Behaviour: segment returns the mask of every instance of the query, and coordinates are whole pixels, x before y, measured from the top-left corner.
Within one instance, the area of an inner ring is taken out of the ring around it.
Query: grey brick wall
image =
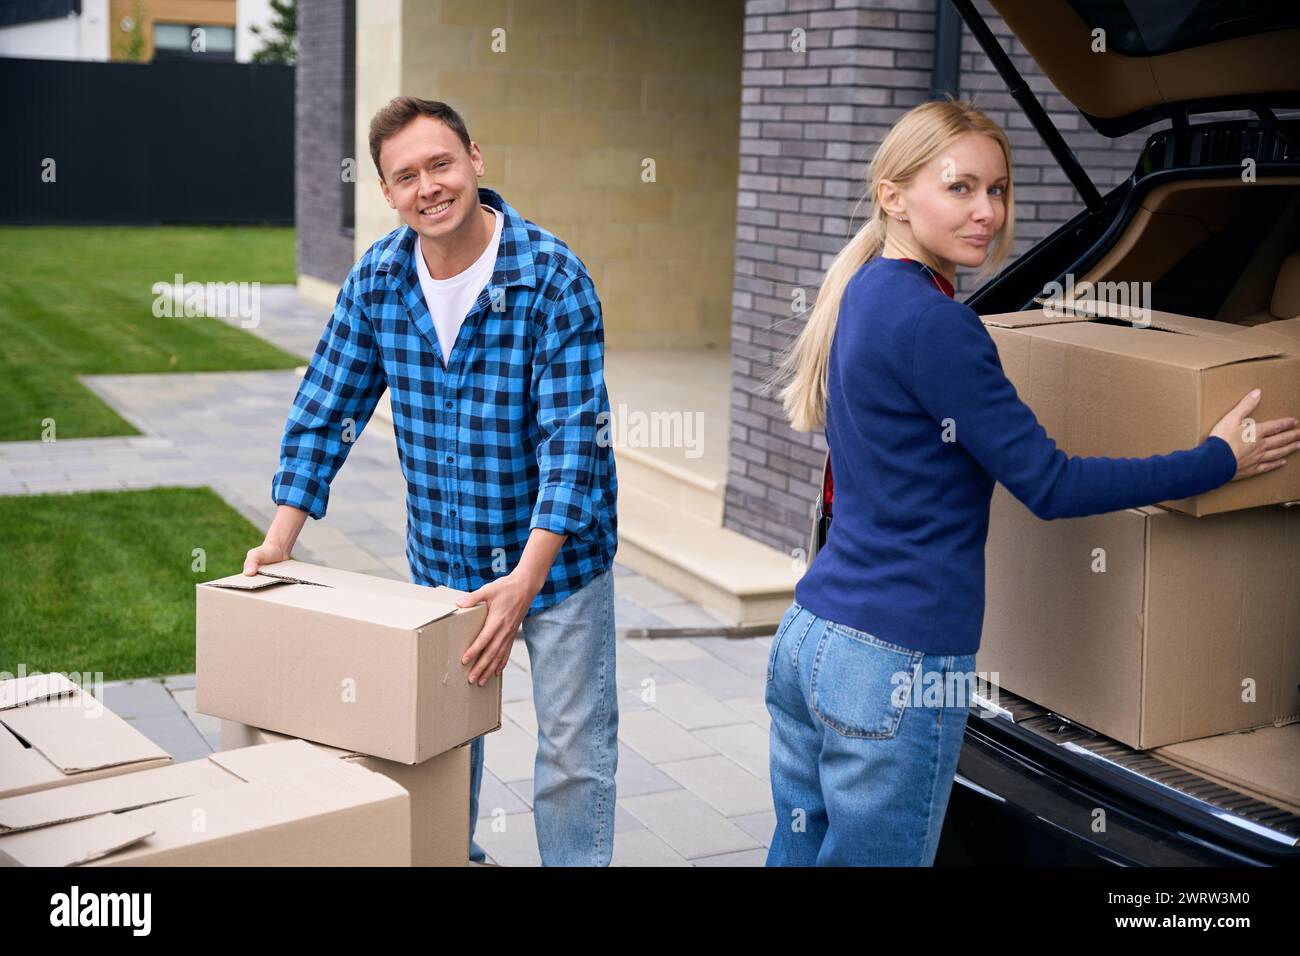
[[[296,67],[295,185],[297,272],[340,284],[354,263],[352,230],[344,226],[344,204],[351,205],[352,184],[343,185],[340,173],[342,159],[353,152],[349,135],[352,110],[352,44],[348,37],[352,0],[316,0],[298,7],[299,54]],[[369,176],[370,158],[362,156],[357,163],[358,178]]]
[[[803,288],[810,308],[826,266],[863,220],[862,210],[849,222],[863,189],[867,162],[895,119],[929,97],[935,42],[936,0],[747,0],[744,31],[736,260],[733,295],[731,428],[724,525],[785,552],[806,546],[811,502],[816,496],[826,446],[823,435],[790,430],[777,400],[758,394],[778,355],[799,333],[803,318],[792,315],[792,290]],[[963,30],[961,96],[972,98],[1006,130],[1011,141],[1017,217],[1016,255],[1083,208],[1078,197],[968,31]],[[1133,168],[1145,132],[1111,142],[1095,133],[1048,81],[985,1],[978,7],[1103,194]],[[806,53],[791,51],[791,30],[805,29]],[[975,288],[968,273],[960,273],[958,298]]]

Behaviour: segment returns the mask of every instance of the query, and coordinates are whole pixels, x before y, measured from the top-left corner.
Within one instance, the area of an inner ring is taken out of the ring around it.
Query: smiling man
[[[533,806],[539,850],[544,865],[608,865],[612,854],[617,724],[612,566],[616,547],[616,477],[612,448],[597,437],[610,412],[603,374],[603,330],[600,303],[584,264],[560,239],[519,215],[497,192],[477,186],[485,165],[459,114],[444,103],[403,96],[390,101],[371,121],[369,143],[383,196],[405,223],[373,244],[350,271],[288,417],[272,492],[279,507],[263,544],[247,553],[245,573],[288,557],[307,516],[324,517],[330,483],[388,387],[399,455],[407,486],[407,556],[414,582],[471,591],[461,605],[488,604],[484,628],[462,658],[468,681],[482,686],[505,670],[515,637],[521,630],[529,656],[538,729]],[[471,744],[470,860],[485,859],[473,838],[483,766],[484,739]]]

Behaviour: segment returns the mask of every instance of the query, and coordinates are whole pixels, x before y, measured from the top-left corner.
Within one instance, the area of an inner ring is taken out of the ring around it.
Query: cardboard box
[[[977,665],[998,686],[1138,750],[1300,718],[1300,508],[1273,507],[1195,519],[1150,506],[1089,517],[1041,521],[998,484],[993,494],[986,554],[986,608]]]
[[[410,863],[410,805],[408,792],[387,778],[302,741],[290,741],[213,754],[206,758],[0,801],[0,865],[37,866],[404,866]]]
[[[0,799],[49,789],[83,781],[163,766],[172,762],[169,754],[61,673],[28,675],[0,682]]]
[[[416,866],[466,866],[468,862],[470,765],[469,745],[462,745],[419,764],[411,765],[362,755],[336,748],[321,748],[337,757],[388,777],[409,792],[411,806],[411,865]],[[220,741],[222,751],[294,739],[283,735],[259,729],[234,721],[222,720]]]
[[[1300,416],[1300,318],[1248,327],[1155,311],[1149,312],[1149,328],[1107,316],[1124,313],[1092,303],[1075,303],[1072,313],[1051,315],[1041,310],[983,316],[982,320],[996,344],[1005,373],[1057,445],[1070,456],[1145,457],[1195,447],[1207,438],[1213,426],[1253,388],[1262,388],[1262,399],[1253,416],[1257,421]],[[1198,516],[1300,500],[1300,467],[1291,464],[1277,471],[1226,484],[1198,497],[1157,503],[1169,509]]]
[[[290,561],[268,566],[257,576],[234,575],[197,586],[196,635],[197,678],[196,709],[202,713],[376,757],[414,765],[501,727],[501,677],[492,677],[484,687],[469,684],[460,657],[477,636],[487,613],[486,604],[462,609],[454,604],[465,593],[443,587],[433,588]]]
[[[1152,753],[1165,761],[1300,815],[1300,722],[1281,727],[1267,727],[1247,732],[1221,735],[1158,748]]]

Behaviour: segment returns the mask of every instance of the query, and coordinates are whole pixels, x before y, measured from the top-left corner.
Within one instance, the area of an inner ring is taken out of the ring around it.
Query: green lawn
[[[295,282],[295,241],[292,227],[0,227],[0,334],[0,441],[41,439],[43,419],[54,418],[57,438],[136,434],[135,430],[77,381],[76,374],[293,368],[306,362],[216,318],[158,318],[153,315],[154,282],[171,283],[178,272],[185,282]]]
[[[0,576],[5,593],[0,619],[0,670],[15,674],[21,661],[29,672],[102,672],[104,681],[194,672],[195,584],[240,571],[246,551],[261,542],[262,534],[209,488],[162,488],[143,491],[93,492],[68,495],[0,496]],[[206,569],[192,569],[194,548],[205,551]]]

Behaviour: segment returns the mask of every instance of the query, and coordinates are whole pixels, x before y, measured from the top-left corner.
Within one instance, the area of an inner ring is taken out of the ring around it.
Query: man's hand
[[[288,560],[290,555],[280,546],[276,544],[264,544],[258,547],[248,550],[243,569],[243,575],[256,575],[259,571],[260,567]]]
[[[470,607],[486,602],[488,606],[488,613],[478,636],[462,657],[462,664],[470,666],[469,683],[485,686],[490,677],[500,675],[507,665],[514,640],[532,602],[540,590],[545,580],[516,567],[516,570],[483,586],[457,602],[459,607]]]
[[[273,564],[290,559],[293,548],[299,534],[309,515],[306,511],[287,505],[279,505],[263,544],[247,551],[242,574],[251,576],[257,574],[261,566]]]

